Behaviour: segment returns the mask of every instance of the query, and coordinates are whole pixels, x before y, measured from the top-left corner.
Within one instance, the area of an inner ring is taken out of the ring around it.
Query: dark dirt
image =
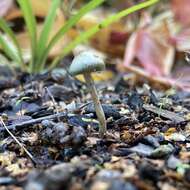
[[[190,110],[190,93],[178,91],[171,95],[164,92],[139,86],[132,86],[121,76],[120,80],[97,84],[99,94],[107,120],[108,132],[102,140],[99,136],[95,111],[85,84],[67,75],[66,71],[62,69],[57,69],[52,72],[32,77],[26,74],[19,74],[17,78],[12,77],[6,73],[1,73],[0,86],[0,110],[1,116],[6,125],[17,138],[34,157],[35,164],[8,134],[1,124],[0,129],[0,190],[13,189],[20,190],[24,189],[29,190],[84,190],[88,189],[93,190],[159,190],[188,190],[190,186]]]

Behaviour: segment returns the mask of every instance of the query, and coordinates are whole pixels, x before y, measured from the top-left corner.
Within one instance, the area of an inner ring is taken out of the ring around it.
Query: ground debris
[[[143,105],[143,108],[148,111],[150,111],[156,114],[172,121],[176,123],[178,123],[185,122],[185,118],[181,116],[178,116],[180,115],[173,112],[166,110],[161,109],[156,107],[152,105]]]
[[[53,124],[53,126],[45,128],[42,132],[42,140],[46,141],[47,142],[51,142],[52,145],[55,145],[59,147],[60,148],[69,147],[74,147],[74,148],[82,146],[86,139],[86,133],[84,129],[82,127],[78,126],[77,127],[73,126],[68,126],[65,124],[61,122],[59,123],[57,123]]]
[[[176,96],[167,96],[166,92],[153,89],[146,86],[141,87],[137,85],[126,83],[122,78],[116,87],[112,82],[103,84],[101,83],[96,84],[98,88],[106,117],[108,131],[104,138],[100,138],[98,133],[99,127],[93,104],[89,99],[90,97],[85,84],[65,74],[65,70],[55,70],[44,74],[40,74],[36,76],[23,75],[21,80],[22,85],[3,90],[0,96],[0,114],[7,126],[11,131],[36,159],[36,163],[34,166],[23,152],[12,139],[8,137],[3,127],[0,125],[0,183],[4,190],[10,189],[29,190],[58,190],[62,189],[69,190],[94,190],[98,189],[103,190],[135,190],[139,189],[150,190],[154,190],[158,189],[165,190],[169,188],[188,190],[189,186],[189,160],[190,156],[189,151],[189,133],[190,129],[188,100],[189,94],[180,93],[176,92]],[[168,100],[167,102],[162,102],[164,98]]]

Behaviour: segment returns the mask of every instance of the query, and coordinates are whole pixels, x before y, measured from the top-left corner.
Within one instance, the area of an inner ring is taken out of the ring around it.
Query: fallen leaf
[[[123,66],[122,64],[118,64],[117,67],[117,69],[121,72],[131,72],[135,74],[136,76],[136,82],[140,82],[141,84],[144,80],[144,82],[148,80],[152,87],[159,89],[162,88],[170,89],[168,88],[174,88],[174,87],[178,89],[185,90],[183,91],[189,92],[190,90],[190,84],[189,82],[185,82],[180,80],[176,78],[167,77],[161,76],[155,76],[151,74],[145,70],[139,67],[131,65],[127,66]]]
[[[13,0],[1,0],[0,3],[0,17],[1,17],[5,16],[13,5]]]
[[[35,15],[43,17],[45,17],[47,14],[51,5],[51,0],[45,0],[41,1],[37,0],[32,0],[31,3],[33,10]]]
[[[35,16],[42,17],[42,18],[46,16],[50,7],[51,3],[51,0],[45,0],[41,1],[35,0],[31,0],[31,5]],[[12,10],[8,12],[5,18],[8,20],[12,20],[22,16],[22,13],[18,7],[14,6]],[[1,0],[0,2],[2,1],[4,2],[8,2],[13,0]]]
[[[6,166],[11,165],[14,159],[16,158],[16,154],[12,152],[3,152],[5,153],[1,153],[0,156],[0,160],[1,166]]]
[[[190,24],[190,0],[172,0],[171,3],[172,9],[175,15],[176,20],[180,22],[182,25],[186,26]]]
[[[163,183],[160,185],[161,189],[162,190],[177,190],[175,187],[167,183]]]
[[[28,171],[28,169],[22,170],[21,169],[19,165],[20,164],[15,163],[10,165],[9,164],[6,168],[11,174],[12,176],[16,176],[24,173]]]
[[[129,39],[127,43],[124,60],[124,66],[128,66],[132,64],[135,58],[137,59],[139,64],[149,73],[152,75],[157,76],[164,76],[170,74],[172,66],[174,61],[175,49],[168,42],[170,34],[169,28],[166,22],[162,21],[163,22],[159,22],[156,26],[150,26],[138,29]]]
[[[111,55],[118,56],[123,56],[125,48],[125,44],[127,40],[129,35],[127,27],[124,25],[122,21],[118,21],[103,29],[98,32],[89,40],[90,44],[98,50],[102,52],[105,52]],[[77,23],[76,28],[80,29],[80,31],[85,31],[94,26],[107,17],[107,16],[111,13],[107,11],[101,12],[103,11],[96,12],[98,11],[94,11],[92,12],[87,14]],[[74,38],[78,36],[79,35],[79,31],[75,30],[71,30],[68,35],[72,38]]]
[[[94,81],[98,82],[102,81],[106,81],[110,80],[114,78],[114,73],[111,71],[103,71],[100,73],[92,73],[92,77]],[[76,76],[77,79],[83,82],[85,81],[83,75],[80,75]]]

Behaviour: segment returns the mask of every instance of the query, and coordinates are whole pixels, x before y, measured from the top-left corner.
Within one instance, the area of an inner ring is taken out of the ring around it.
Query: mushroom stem
[[[103,136],[105,133],[107,129],[106,124],[106,120],[104,112],[102,106],[98,97],[98,94],[94,84],[94,82],[91,76],[91,74],[87,73],[85,73],[84,76],[87,86],[89,89],[89,93],[90,91],[93,100],[96,113],[97,116],[99,121],[100,126],[99,129],[100,136]]]

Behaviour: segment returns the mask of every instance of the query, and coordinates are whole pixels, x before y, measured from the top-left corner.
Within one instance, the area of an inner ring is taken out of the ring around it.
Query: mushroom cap
[[[72,75],[75,75],[89,73],[99,71],[101,71],[105,69],[105,65],[103,59],[100,57],[96,55],[92,52],[88,51],[85,51],[76,56],[73,60],[71,64],[69,69],[69,73]]]

